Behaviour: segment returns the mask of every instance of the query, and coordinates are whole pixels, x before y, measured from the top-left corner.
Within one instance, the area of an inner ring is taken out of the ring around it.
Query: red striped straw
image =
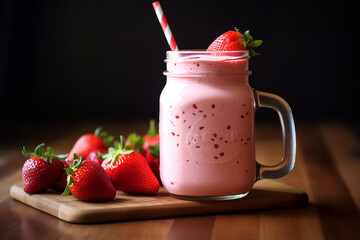
[[[160,4],[158,1],[152,3],[153,6],[157,16],[168,43],[172,51],[178,51],[179,49],[172,34],[170,27],[166,19]]]

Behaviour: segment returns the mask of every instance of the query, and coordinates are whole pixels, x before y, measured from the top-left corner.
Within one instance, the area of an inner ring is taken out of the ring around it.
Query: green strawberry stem
[[[103,160],[103,154],[101,154],[98,150],[97,155],[97,157],[102,160]]]
[[[235,26],[235,31],[243,35],[244,36],[244,40],[243,44],[245,48],[245,49],[249,51],[250,55],[254,56],[261,55],[261,54],[254,51],[253,48],[256,48],[260,46],[263,42],[262,40],[253,40],[253,38],[250,34],[250,32],[248,29],[244,34],[236,27]]]
[[[156,120],[152,119],[150,121],[150,127],[147,133],[147,135],[149,135],[150,137],[154,137],[158,134],[158,130],[157,132],[155,125],[155,121]]]
[[[109,145],[113,142],[114,138],[114,137],[110,135],[109,137],[107,133],[108,132],[102,131],[102,127],[100,126],[96,128],[94,132],[94,135],[98,137],[103,140],[103,141],[106,146],[111,146]]]
[[[62,196],[66,196],[70,194],[71,194],[69,187],[73,182],[72,173],[74,173],[82,164],[82,156],[78,157],[77,154],[74,154],[74,162],[68,161],[70,160],[66,161],[69,163],[69,168],[65,168],[65,170],[68,176],[67,177],[67,184],[65,189],[63,193],[62,192]]]
[[[149,145],[150,154],[155,157],[160,157],[160,152],[159,154],[160,147],[159,143],[154,144],[156,145]]]
[[[104,161],[105,162],[110,162],[113,164],[115,164],[116,160],[119,155],[125,155],[130,154],[135,151],[134,150],[130,150],[125,147],[125,140],[123,136],[121,134],[120,137],[120,142],[114,142],[114,147],[110,147],[107,154],[103,155]]]
[[[41,144],[40,144],[35,148],[34,152],[29,152],[31,151],[26,150],[25,146],[23,146],[22,153],[26,158],[37,157],[39,157],[46,162],[49,162],[51,165],[54,158],[57,159],[65,159],[67,156],[67,154],[63,154],[55,155],[53,154],[53,150],[50,146],[46,147],[46,152],[45,149],[45,144],[43,143]]]
[[[129,134],[126,140],[126,142],[130,144],[125,146],[126,149],[130,149],[133,148],[133,150],[140,153],[142,148],[145,141],[144,140],[141,136],[136,134],[137,133],[132,133],[130,134]]]
[[[94,135],[97,136],[101,138],[100,136],[101,134],[102,127],[100,126],[96,128],[94,132]],[[105,132],[104,132],[105,134],[107,133]]]

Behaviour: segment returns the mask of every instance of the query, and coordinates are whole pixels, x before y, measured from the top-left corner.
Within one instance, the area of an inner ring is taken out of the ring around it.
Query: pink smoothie
[[[160,153],[161,159],[160,172],[163,185],[172,194],[187,196],[218,196],[243,194],[249,192],[255,181],[256,165],[254,147],[254,120],[255,104],[252,90],[248,83],[248,59],[219,56],[193,56],[173,59],[167,59],[167,83],[161,94],[160,101]]]

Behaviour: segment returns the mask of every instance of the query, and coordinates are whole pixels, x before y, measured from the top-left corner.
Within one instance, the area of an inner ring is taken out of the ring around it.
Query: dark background
[[[165,68],[163,60],[168,47],[150,1],[91,0],[33,1],[1,0],[0,35],[0,138],[7,138],[17,132],[51,122],[89,121],[158,118],[158,98],[165,83],[165,77],[161,74]],[[354,62],[358,51],[358,15],[354,2],[346,1],[225,1],[176,1],[162,0],[161,4],[180,49],[205,49],[219,35],[237,26],[243,31],[250,29],[253,36],[265,42],[258,51],[263,55],[251,58],[250,67],[253,72],[249,82],[254,88],[280,95],[291,105],[296,121],[343,121],[357,124],[359,119],[356,83],[358,69]],[[274,119],[274,114],[265,112],[256,117],[265,121]]]

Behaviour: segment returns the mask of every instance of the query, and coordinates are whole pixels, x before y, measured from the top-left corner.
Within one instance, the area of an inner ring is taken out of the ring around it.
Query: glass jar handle
[[[288,174],[293,168],[295,163],[296,147],[296,139],[295,126],[293,117],[292,112],[290,107],[286,101],[280,97],[274,94],[258,91],[253,88],[256,104],[256,109],[261,107],[270,108],[277,112],[280,120],[282,133],[283,145],[283,155],[281,161],[277,165],[269,166],[263,165],[257,162],[257,173],[256,180],[264,179],[266,178],[271,179],[280,178]]]

